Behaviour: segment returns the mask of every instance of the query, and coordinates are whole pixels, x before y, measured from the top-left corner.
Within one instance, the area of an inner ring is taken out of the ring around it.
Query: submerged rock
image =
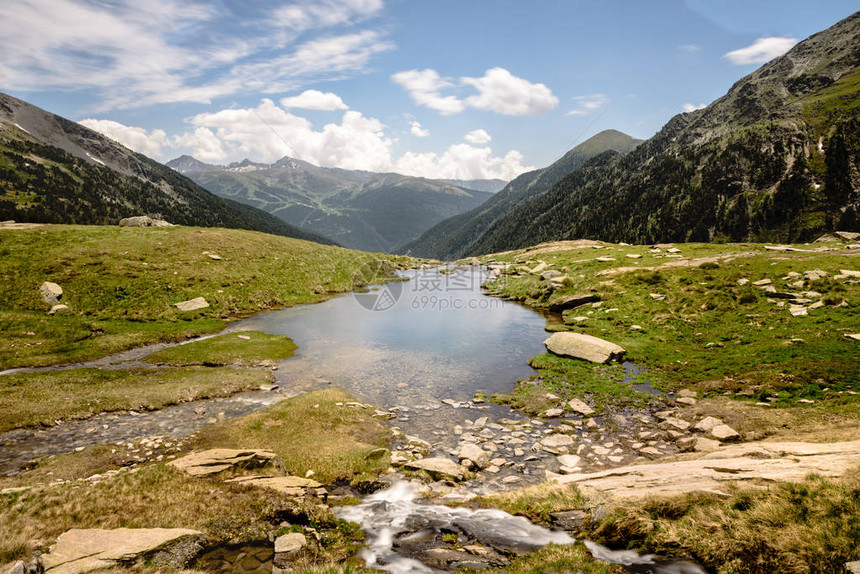
[[[618,360],[627,352],[623,348],[615,344],[593,336],[579,333],[561,332],[553,335],[543,342],[547,349],[552,353],[560,356],[585,360],[597,363],[608,363],[613,360]]]

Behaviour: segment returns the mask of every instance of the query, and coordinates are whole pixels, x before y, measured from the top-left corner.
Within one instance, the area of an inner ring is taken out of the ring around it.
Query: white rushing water
[[[430,573],[435,571],[417,560],[399,555],[394,550],[395,540],[407,540],[414,533],[431,529],[446,529],[462,531],[486,545],[499,549],[509,549],[533,550],[550,543],[571,544],[575,540],[563,532],[552,531],[531,523],[523,517],[516,517],[502,511],[493,509],[481,509],[475,510],[420,503],[415,501],[417,489],[412,483],[401,481],[368,497],[359,505],[342,507],[333,509],[339,518],[358,523],[367,535],[367,547],[360,554],[368,566],[396,574],[421,573]]]
[[[452,508],[444,505],[426,504],[416,501],[419,487],[413,483],[399,480],[390,487],[365,498],[361,504],[332,509],[339,518],[358,523],[366,534],[367,546],[360,553],[367,566],[395,574],[428,574],[436,571],[418,560],[398,554],[395,549],[397,544],[430,538],[441,532],[460,532],[486,546],[506,554],[517,554],[538,549],[548,544],[570,544],[576,541],[565,532],[549,530],[533,524],[523,517],[517,517],[496,509],[480,509]],[[612,550],[590,541],[583,541],[593,557],[602,561],[621,565],[632,572],[658,574],[706,574],[705,570],[697,565],[684,561],[660,558],[653,555],[641,555],[632,550]]]

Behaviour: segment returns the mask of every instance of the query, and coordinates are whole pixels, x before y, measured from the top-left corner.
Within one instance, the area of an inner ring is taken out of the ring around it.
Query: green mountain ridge
[[[184,155],[166,164],[182,170],[193,180],[216,195],[256,207],[274,215],[292,225],[329,237],[346,247],[368,251],[389,252],[398,246],[414,239],[441,220],[474,208],[492,197],[492,193],[467,189],[440,181],[391,173],[377,173],[318,167],[303,161],[286,157],[270,165],[245,161],[209,169],[201,162]]]
[[[126,217],[144,214],[163,218],[174,224],[247,229],[324,243],[333,243],[329,239],[294,227],[260,210],[215,196],[184,176],[88,128],[0,92],[0,221],[9,219],[22,222],[112,225]]]
[[[575,147],[547,168],[532,171],[520,175],[480,207],[445,220],[428,230],[418,239],[399,248],[396,252],[416,256],[450,260],[461,258],[469,252],[473,243],[498,220],[521,204],[547,191],[567,174],[577,169],[593,157],[611,149],[624,154],[635,148],[641,141],[615,130],[605,130]]]
[[[727,240],[796,242],[809,240],[829,230],[860,230],[860,120],[857,113],[860,91],[860,12],[813,36],[734,84],[727,94],[702,110],[675,116],[656,135],[626,155],[601,155],[559,181],[551,190],[521,205],[496,222],[469,247],[467,254],[474,255],[513,249],[546,241],[585,238],[638,243]]]

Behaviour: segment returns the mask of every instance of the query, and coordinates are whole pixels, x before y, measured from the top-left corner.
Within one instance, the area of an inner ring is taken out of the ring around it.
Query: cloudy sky
[[[725,93],[732,83],[802,39],[853,13],[855,1],[676,0],[291,0],[277,1],[110,0],[2,0],[0,8],[0,90],[80,122],[162,162],[186,153],[213,164],[246,159],[270,162],[287,155],[324,166],[450,178],[512,178],[523,171],[550,164],[577,143],[604,129],[614,128],[640,138],[648,138],[675,114],[699,108]]]

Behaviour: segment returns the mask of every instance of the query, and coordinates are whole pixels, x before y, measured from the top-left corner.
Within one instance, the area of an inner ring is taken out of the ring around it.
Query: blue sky
[[[566,0],[292,0],[280,2],[155,0],[4,0],[0,12],[0,90],[100,131],[162,162],[185,153],[216,164],[239,160],[273,161],[288,154],[324,166],[451,178],[512,177],[527,169],[548,165],[577,143],[602,130],[614,128],[640,138],[650,137],[673,115],[708,103],[725,93],[734,82],[800,40],[850,15],[857,5],[848,1],[812,2],[741,0],[586,1]]]

